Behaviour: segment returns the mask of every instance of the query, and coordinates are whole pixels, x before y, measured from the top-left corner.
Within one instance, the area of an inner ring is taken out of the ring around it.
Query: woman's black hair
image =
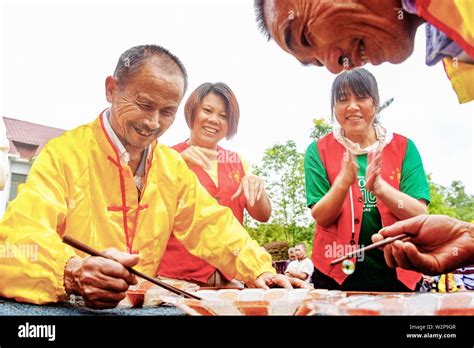
[[[332,84],[331,95],[331,113],[334,117],[334,110],[336,102],[346,98],[347,94],[351,93],[360,98],[370,97],[372,100],[377,111],[380,105],[380,100],[377,82],[374,76],[367,70],[363,68],[355,68],[357,69],[347,70],[338,75]],[[377,116],[375,122],[378,122]]]

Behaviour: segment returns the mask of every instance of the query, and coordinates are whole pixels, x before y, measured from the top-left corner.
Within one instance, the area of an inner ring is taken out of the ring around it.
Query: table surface
[[[141,308],[131,308],[119,307],[112,309],[96,310],[85,307],[83,298],[79,296],[71,295],[69,301],[44,305],[39,305],[17,302],[13,300],[0,297],[0,316],[184,316],[187,314],[180,309],[170,304],[157,306],[148,306]],[[369,292],[355,292],[346,292],[346,296],[349,297],[356,295],[408,295],[407,298],[421,293],[391,293]],[[469,292],[464,293],[440,294],[430,293],[424,294],[428,296],[433,295],[447,296],[474,295]]]
[[[186,314],[183,311],[171,305],[152,306],[141,308],[119,308],[99,310],[90,309],[86,307],[82,298],[78,296],[72,296],[68,302],[64,302],[45,305],[37,305],[26,303],[21,303],[10,299],[0,298],[0,316],[182,316]]]

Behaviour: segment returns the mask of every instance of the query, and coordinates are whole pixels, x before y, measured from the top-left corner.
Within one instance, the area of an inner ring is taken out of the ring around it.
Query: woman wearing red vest
[[[405,137],[391,132],[379,123],[378,114],[380,108],[377,82],[371,73],[362,68],[343,72],[333,82],[331,97],[331,109],[339,125],[334,131],[309,146],[305,155],[305,172],[307,203],[317,224],[312,257],[315,268],[313,275],[314,286],[318,288],[369,291],[414,291],[422,278],[422,274],[398,268],[394,269],[387,266],[382,251],[374,250],[358,255],[352,259],[355,269],[353,273],[343,271],[341,264],[329,265],[332,260],[354,250],[358,247],[371,244],[371,236],[376,233],[384,226],[389,226],[397,221],[426,213],[430,198],[428,185],[421,158],[413,142]]]
[[[225,150],[217,144],[225,137],[230,140],[237,132],[239,117],[239,106],[234,94],[230,88],[225,83],[203,83],[193,91],[185,105],[185,119],[191,131],[190,139],[173,146],[183,157],[192,171],[196,174],[200,182],[219,203],[230,208],[241,224],[244,218],[244,208],[255,219],[262,222],[267,222],[271,214],[271,204],[264,188],[264,183],[262,179],[251,174],[248,167],[248,163],[235,152]],[[205,261],[188,253],[175,237],[171,237],[157,273],[161,276],[191,281],[200,285],[211,286],[226,286],[231,279],[219,272],[216,268]]]

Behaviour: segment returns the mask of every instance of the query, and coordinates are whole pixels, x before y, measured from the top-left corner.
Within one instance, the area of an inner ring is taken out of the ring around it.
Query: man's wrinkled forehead
[[[293,1],[265,0],[263,9],[264,17],[266,25],[269,30],[272,37],[275,33],[275,29],[281,26],[289,20],[291,20],[294,15],[295,10],[293,5]]]
[[[310,22],[315,20],[321,16],[325,17],[330,13],[339,9],[347,9],[358,4],[357,0],[265,0],[263,4],[263,14],[266,25],[272,37],[277,33],[278,29],[282,30],[290,21],[295,20],[306,26]],[[370,7],[383,7],[384,1],[375,2],[373,5],[371,0],[370,3]],[[370,1],[366,1],[368,6]]]
[[[263,13],[265,25],[270,36],[279,46],[287,52],[291,53],[286,44],[285,43],[285,30],[294,13],[292,9],[291,1],[265,0],[263,6]]]
[[[137,93],[154,95],[155,94],[166,96],[171,94],[167,97],[176,98],[178,95],[180,99],[184,93],[184,79],[181,73],[176,70],[165,69],[161,66],[146,62],[141,67],[130,79],[126,84],[127,89],[135,91]]]

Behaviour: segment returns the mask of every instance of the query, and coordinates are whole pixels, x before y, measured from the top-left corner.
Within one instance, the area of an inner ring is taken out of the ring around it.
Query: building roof
[[[54,138],[63,134],[65,130],[29,122],[11,118],[3,117],[10,146],[9,154],[16,155],[29,160],[38,155],[38,154],[50,139]]]

